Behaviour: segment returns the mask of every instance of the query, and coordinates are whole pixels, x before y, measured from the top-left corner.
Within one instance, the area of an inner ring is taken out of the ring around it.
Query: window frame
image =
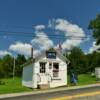
[[[54,78],[58,78],[59,76],[59,63],[57,62],[53,62],[53,76]],[[56,63],[58,68],[55,68],[54,70],[54,63],[56,66]]]
[[[46,73],[46,62],[40,62],[39,64],[40,66],[39,73]]]
[[[56,54],[57,56],[56,52],[50,52],[46,52],[46,57],[50,59],[56,59]],[[51,55],[48,54],[50,53]]]

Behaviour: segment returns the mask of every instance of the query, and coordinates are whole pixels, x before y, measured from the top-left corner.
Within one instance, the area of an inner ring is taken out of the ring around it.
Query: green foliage
[[[0,78],[4,77],[4,68],[2,63],[3,63],[1,59],[0,62]]]
[[[78,73],[85,73],[87,70],[87,59],[85,55],[84,54],[81,49],[75,47],[75,49],[74,47],[71,51],[71,53],[68,58],[69,58],[70,62],[71,62],[69,67],[69,71],[71,69],[73,69]]]
[[[93,35],[95,38],[97,42],[97,45],[100,44],[100,13],[95,19],[90,21],[89,28],[90,29],[93,31]]]
[[[4,77],[11,77],[12,75],[13,65],[12,61],[13,63],[13,58],[9,55],[5,55],[2,60],[2,64],[4,75]]]
[[[100,53],[94,52],[91,54],[87,54],[88,62],[88,70],[92,72],[94,71],[95,67],[100,67]]]
[[[9,55],[5,55],[1,60],[0,58],[0,78],[3,78],[12,77],[13,73],[14,59],[13,57]],[[21,65],[25,63],[26,61],[26,59],[24,55],[22,55],[18,54],[15,60],[15,75],[17,76],[21,76],[22,73],[22,69]]]
[[[21,65],[25,63],[26,61],[26,59],[24,55],[22,55],[18,54],[16,60],[16,68],[15,66],[16,70],[15,68],[16,74],[17,76],[21,76],[22,75],[22,71],[23,67]]]
[[[100,67],[100,53],[94,52],[90,54],[87,54],[87,55],[83,53],[81,49],[80,48],[76,48],[76,47],[72,49],[70,54],[68,55],[66,52],[66,56],[70,61],[70,65],[68,67],[68,72],[70,73],[71,68],[72,69],[78,73],[79,74],[87,73],[91,73],[95,71],[95,67]]]

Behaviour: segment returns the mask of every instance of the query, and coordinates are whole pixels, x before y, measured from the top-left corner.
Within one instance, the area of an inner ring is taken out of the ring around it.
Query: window
[[[53,63],[53,77],[58,77],[59,73],[59,63]]]
[[[47,54],[47,58],[56,59],[56,52],[47,52],[46,56]]]
[[[46,68],[45,67],[45,62],[40,62],[40,73],[45,73]]]

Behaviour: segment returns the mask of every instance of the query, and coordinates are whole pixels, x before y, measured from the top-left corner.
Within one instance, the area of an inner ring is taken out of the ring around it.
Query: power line
[[[47,39],[51,38],[58,39],[67,39],[80,40],[84,40],[88,38],[84,38],[80,37],[82,38],[78,37],[74,37],[70,36],[66,37],[54,36],[47,36],[49,37],[45,36],[43,38]],[[27,37],[37,38],[38,39],[40,37],[36,36],[31,35],[33,36],[29,35],[23,35],[25,36],[21,35],[13,34],[14,35],[10,34],[11,37],[16,37],[14,36],[21,37],[25,37],[29,38]],[[3,34],[3,36],[4,36],[4,35]]]
[[[38,38],[40,36],[44,36],[44,38],[49,38],[49,37],[57,39],[69,39],[67,38],[72,39],[80,39],[78,40],[83,39],[83,40],[90,37],[82,36],[69,36],[59,35],[61,34],[57,35],[52,35],[54,34],[50,35],[50,34],[46,36],[45,36],[41,34],[40,34],[37,36],[33,33],[31,32],[22,32],[8,31],[0,31],[0,36],[4,35],[15,36],[23,36],[24,34],[24,37],[36,37]]]
[[[21,36],[21,34],[28,35],[33,35],[35,33],[31,32],[21,32],[9,31],[0,31],[1,32],[0,35],[2,34],[2,35],[6,34],[9,35],[16,35],[14,34],[18,35],[20,34]],[[86,36],[66,36],[69,37],[75,37],[86,38]],[[60,35],[55,35],[51,34],[53,35],[47,35],[50,36],[64,36],[59,34]],[[38,34],[41,36],[42,36],[42,34]],[[16,34],[17,32],[18,34]],[[13,34],[12,34],[12,33],[13,33]]]

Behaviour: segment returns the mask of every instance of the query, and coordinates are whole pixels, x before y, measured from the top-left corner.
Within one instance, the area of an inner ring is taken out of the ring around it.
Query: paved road
[[[35,94],[31,95],[22,96],[10,98],[2,99],[0,100],[100,100],[100,86],[96,87],[90,88],[81,89],[71,90],[65,90],[56,92],[48,93]]]

